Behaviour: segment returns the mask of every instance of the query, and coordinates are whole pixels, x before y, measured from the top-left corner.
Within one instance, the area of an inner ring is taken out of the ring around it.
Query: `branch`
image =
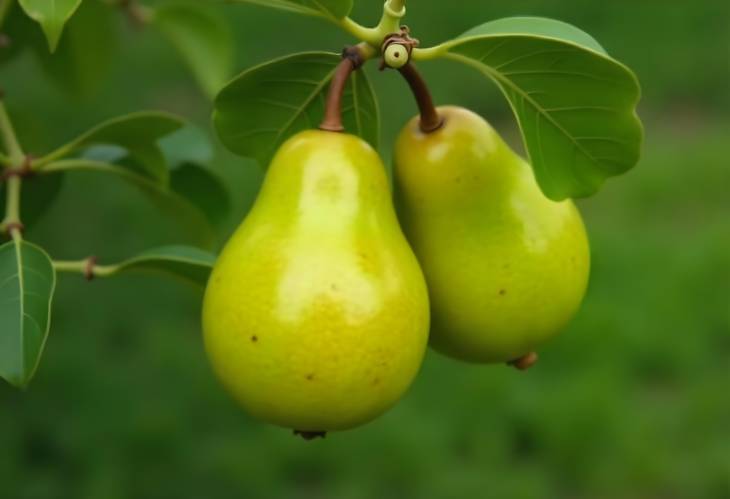
[[[388,0],[387,4],[389,8],[396,12],[402,12],[405,7],[406,0]]]
[[[17,139],[16,135],[2,100],[2,94],[0,94],[0,135],[8,155],[8,165],[5,169],[6,174],[11,171],[10,168],[15,168],[11,175],[7,175],[5,216],[0,224],[0,231],[9,234],[14,241],[22,239],[23,226],[20,216],[20,201],[22,182],[22,172],[26,165],[28,159],[24,154]]]
[[[96,277],[107,277],[112,275],[118,271],[118,265],[98,265],[96,256],[91,256],[85,259],[76,261],[53,261],[53,267],[57,272],[78,273],[83,274],[86,279],[90,281]]]
[[[8,234],[14,239],[20,238],[24,228],[20,218],[20,197],[22,181],[20,176],[15,175],[10,177],[7,181],[5,216],[0,225],[0,231]]]
[[[375,36],[374,43],[369,41],[370,45],[380,46],[388,35],[399,32],[401,25],[401,20],[405,15],[406,11],[405,4],[405,0],[387,0],[384,5],[382,17],[377,27],[373,29]]]

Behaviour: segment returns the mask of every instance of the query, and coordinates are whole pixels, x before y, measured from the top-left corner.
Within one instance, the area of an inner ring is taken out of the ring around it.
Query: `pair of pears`
[[[525,355],[560,331],[579,307],[585,291],[589,269],[589,250],[583,223],[572,201],[554,202],[543,196],[527,163],[512,151],[484,119],[462,108],[445,107],[438,110],[445,121],[439,130],[426,134],[420,131],[418,117],[408,124],[397,141],[394,167],[395,209],[385,169],[377,153],[360,138],[345,134],[312,130],[299,133],[284,144],[273,159],[255,206],[223,250],[209,280],[203,307],[204,338],[208,355],[220,379],[253,416],[310,435],[360,426],[383,413],[400,399],[419,371],[429,341],[439,352],[472,362],[506,362]]]

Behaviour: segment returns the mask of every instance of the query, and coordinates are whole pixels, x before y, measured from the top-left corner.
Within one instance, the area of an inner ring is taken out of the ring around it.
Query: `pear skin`
[[[298,430],[303,436],[352,428],[372,420],[395,404],[403,395],[418,372],[427,346],[429,324],[428,295],[422,271],[398,224],[384,167],[376,152],[364,141],[352,135],[314,130],[297,133],[282,146],[274,158],[252,210],[224,248],[210,278],[203,304],[203,329],[207,353],[220,380],[252,415],[274,424]]]
[[[417,117],[405,127],[396,143],[394,165],[394,186],[397,210],[403,229],[421,264],[429,287],[432,314],[431,343],[434,348],[452,357],[478,363],[508,362],[528,354],[563,330],[579,308],[586,290],[590,267],[589,244],[581,216],[572,201],[555,202],[545,197],[539,188],[528,163],[510,149],[490,125],[478,115],[459,107],[443,107],[438,110],[446,121],[440,130],[427,134],[420,131]]]

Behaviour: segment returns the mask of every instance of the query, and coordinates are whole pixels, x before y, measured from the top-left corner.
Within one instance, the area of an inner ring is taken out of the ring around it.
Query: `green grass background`
[[[640,110],[648,131],[643,157],[635,171],[609,182],[597,196],[580,202],[592,240],[593,271],[586,303],[567,331],[542,351],[539,365],[525,374],[499,366],[469,366],[430,352],[414,387],[394,410],[366,427],[308,443],[247,417],[226,395],[211,374],[202,350],[199,322],[201,291],[162,276],[132,275],[87,283],[77,276],[60,276],[52,328],[39,372],[26,393],[0,383],[0,498],[135,498],[463,498],[718,499],[730,497],[730,37],[730,8],[725,1],[601,2],[516,0],[509,2],[411,0],[407,21],[426,46],[460,33],[479,21],[517,14],[545,15],[569,21],[592,33],[611,53],[637,71],[645,91]],[[149,30],[133,30],[117,15],[112,24],[119,41],[112,57],[98,61],[98,81],[83,95],[68,94],[52,84],[29,53],[0,69],[0,84],[27,150],[41,152],[105,118],[139,109],[160,108],[183,114],[209,130],[210,106],[170,47]],[[182,221],[160,214],[134,190],[111,179],[81,174],[67,177],[60,197],[28,235],[58,258],[80,258],[93,253],[110,262],[155,244],[197,241]],[[337,49],[350,40],[333,28],[313,20],[242,5],[215,6],[227,14],[237,36],[237,71],[273,56],[306,49]],[[481,112],[516,145],[515,125],[497,90],[480,76],[450,62],[422,64],[439,103],[461,104]],[[219,150],[214,167],[228,180],[235,210],[219,235],[222,242],[248,210],[263,177],[255,164]],[[388,157],[394,134],[416,110],[398,76],[371,70],[384,109],[383,154]],[[382,0],[358,0],[357,17],[367,23],[376,21]]]

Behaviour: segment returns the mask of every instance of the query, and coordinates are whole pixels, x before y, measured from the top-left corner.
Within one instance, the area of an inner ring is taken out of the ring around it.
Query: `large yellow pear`
[[[299,133],[287,141],[274,157],[255,205],[224,248],[210,278],[203,305],[203,329],[207,353],[219,378],[251,414],[271,423],[304,432],[343,430],[368,422],[395,404],[409,387],[421,365],[428,341],[429,318],[427,289],[420,267],[399,226],[383,164],[375,151],[357,136],[313,130]]]
[[[427,134],[420,131],[418,118],[412,120],[402,132],[396,144],[394,170],[396,206],[404,230],[422,266],[429,288],[432,314],[431,343],[437,350],[457,358],[474,362],[507,362],[526,355],[561,331],[578,309],[584,296],[589,274],[589,244],[579,212],[571,201],[554,202],[544,196],[537,185],[529,165],[508,147],[491,126],[479,116],[463,108],[443,107],[438,110],[446,122],[439,130]]]

